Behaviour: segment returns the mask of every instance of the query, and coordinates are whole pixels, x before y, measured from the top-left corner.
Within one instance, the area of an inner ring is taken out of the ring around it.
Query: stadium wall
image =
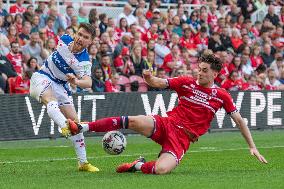
[[[159,114],[166,117],[166,112],[172,109],[177,103],[177,94],[166,90],[166,92],[130,93],[107,93],[75,95],[73,97],[75,106],[78,112],[78,116],[81,121],[89,121],[109,116],[132,115],[141,115]],[[46,108],[33,99],[28,96],[18,95],[1,95],[0,100],[1,104],[0,109],[0,140],[34,139],[37,138],[60,137],[60,129],[51,121],[46,112]],[[231,92],[235,103],[251,129],[270,129],[283,127],[284,117],[284,92],[277,91],[245,92],[240,91],[236,92]],[[229,116],[226,116],[224,109],[220,109],[217,113],[213,122],[210,128],[215,131],[231,130],[236,128]]]

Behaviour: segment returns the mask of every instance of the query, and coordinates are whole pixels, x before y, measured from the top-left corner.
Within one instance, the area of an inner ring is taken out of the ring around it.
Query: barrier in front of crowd
[[[87,121],[96,120],[101,118],[110,116],[133,115],[152,115],[159,114],[163,116],[167,116],[166,112],[172,110],[178,102],[177,94],[169,91],[162,92],[133,93],[99,93],[79,95],[74,95],[74,104],[78,113],[78,116],[81,121]],[[0,109],[0,140],[30,139],[37,138],[46,138],[51,136],[60,137],[60,130],[48,116],[46,112],[46,107],[40,104],[36,101],[28,96],[18,95],[0,95],[0,100],[1,104]],[[269,91],[247,92],[240,91],[238,92],[231,92],[236,106],[240,111],[248,125],[252,129],[267,129],[282,128],[284,124],[284,91]],[[230,117],[226,115],[225,109],[221,109],[217,113],[211,125],[211,129],[215,131],[235,130],[236,127]]]

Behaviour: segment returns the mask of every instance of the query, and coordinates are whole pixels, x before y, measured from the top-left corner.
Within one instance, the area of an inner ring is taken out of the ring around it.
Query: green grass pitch
[[[173,172],[167,175],[144,175],[139,172],[133,173],[119,174],[115,172],[115,167],[122,162],[132,161],[140,155],[144,155],[147,160],[152,160],[156,158],[160,148],[159,146],[150,140],[141,136],[127,136],[128,144],[126,150],[123,154],[116,156],[107,155],[103,150],[101,146],[101,137],[90,137],[86,138],[88,156],[90,162],[98,167],[101,171],[97,173],[92,173],[78,172],[76,168],[76,161],[73,149],[70,141],[62,138],[55,140],[40,140],[12,141],[0,142],[0,188],[6,189],[10,188],[37,189],[49,188],[56,189],[70,188],[117,189],[128,189],[149,188],[153,189],[166,188],[176,189],[180,188],[185,189],[202,188],[231,189],[258,188],[271,189],[284,189],[284,130],[275,130],[273,131],[257,131],[253,132],[254,139],[260,151],[270,163],[266,165],[261,164],[253,157],[249,155],[246,143],[239,132],[229,132],[208,134],[200,138],[199,142],[193,144],[181,163]]]

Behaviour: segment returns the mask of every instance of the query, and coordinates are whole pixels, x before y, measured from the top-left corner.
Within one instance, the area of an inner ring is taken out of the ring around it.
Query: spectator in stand
[[[100,64],[99,65],[103,71],[103,81],[105,81],[111,78],[112,73],[111,66],[112,65],[113,65],[111,61],[111,57],[107,54],[102,54],[102,56],[100,60]]]
[[[88,14],[88,10],[84,7],[80,7],[79,9],[77,19],[78,17],[78,21],[79,25],[81,23],[89,23]]]
[[[242,70],[243,75],[245,80],[248,80],[249,76],[253,74],[254,72],[253,67],[252,69],[251,62],[249,56],[251,56],[247,53],[243,53],[245,54],[242,54],[241,58]]]
[[[237,22],[238,17],[240,14],[241,9],[235,4],[233,4],[231,5],[231,9],[228,13],[228,15],[232,16],[231,17],[231,20],[234,20],[232,21]]]
[[[220,36],[221,44],[222,42],[223,47],[225,47],[225,49],[233,51],[233,47],[232,42],[230,37],[229,28],[226,26],[222,28],[222,32]]]
[[[105,92],[120,92],[117,86],[118,84],[119,78],[119,74],[117,73],[113,73],[113,74],[110,79],[108,79],[105,83]]]
[[[136,45],[134,46],[133,46],[130,56],[131,61],[133,64],[135,71],[134,75],[142,76],[142,73],[144,69],[147,69],[141,54],[142,50],[142,49],[141,45]]]
[[[23,24],[22,32],[19,35],[19,42],[20,46],[24,46],[25,45],[29,42],[30,38],[30,35],[32,27],[30,22],[28,21],[24,21]]]
[[[71,17],[71,26],[75,31],[76,33],[78,30],[79,24],[78,23],[78,19],[76,15],[75,15]]]
[[[180,37],[184,34],[183,33],[181,25],[180,18],[178,16],[174,16],[173,19],[173,23],[174,27],[172,31],[172,32],[176,34]]]
[[[147,54],[147,58],[144,62],[145,66],[144,65],[145,69],[150,69],[154,72],[152,72],[155,77],[157,72],[157,67],[155,61],[155,52],[150,50],[150,52],[149,50]]]
[[[237,51],[237,49],[241,46],[243,42],[239,31],[237,30],[239,29],[233,28],[232,31],[231,39],[232,45],[236,53]]]
[[[282,85],[280,81],[276,78],[276,75],[274,69],[269,68],[267,71],[267,77],[265,81],[265,86],[266,84],[265,89],[268,90],[278,90],[281,85]]]
[[[281,57],[279,57],[274,61],[272,63],[270,67],[272,69],[275,71],[276,78],[280,78],[281,74],[281,71],[284,70],[284,60],[282,55]]]
[[[1,72],[3,77],[5,77],[6,76],[8,78],[12,77],[16,77],[17,76],[17,72],[16,74],[14,67],[6,57],[2,55],[0,55],[0,72]],[[5,73],[5,76],[4,75]]]
[[[0,25],[2,29],[1,28],[0,31],[1,33],[1,30],[3,30],[3,28],[6,29],[11,25],[14,24],[14,19],[12,15],[10,14],[8,14],[8,15],[4,17],[4,21],[4,25],[0,23]],[[0,19],[0,22],[2,22],[3,20]],[[0,18],[3,18],[3,17],[0,16]]]
[[[14,42],[19,41],[18,33],[17,32],[17,27],[16,29],[15,25],[10,25],[7,31],[8,32],[7,34],[7,38],[8,38],[10,43]]]
[[[283,86],[284,84],[284,69],[282,69],[280,73],[280,78],[279,80]]]
[[[30,31],[34,32],[38,32],[40,28],[39,27],[40,21],[40,17],[37,15],[33,15],[31,23],[32,25],[32,30]]]
[[[131,5],[127,4],[125,4],[123,11],[123,12],[118,15],[118,21],[122,18],[126,18],[127,22],[129,26],[134,23],[136,22],[136,18],[134,17],[132,13],[132,9]]]
[[[238,48],[236,51],[236,53],[241,54],[243,51],[245,47],[250,46],[251,46],[251,41],[248,35],[247,34],[243,34],[242,36],[243,42]]]
[[[114,66],[118,74],[119,73],[120,73],[124,75],[131,75],[135,74],[135,69],[133,65],[133,63],[130,58],[130,53],[128,48],[127,47],[123,47],[120,55],[115,58],[114,62]]]
[[[18,42],[12,42],[11,45],[11,52],[7,55],[7,59],[11,62],[15,70],[18,75],[21,75],[23,71],[23,57],[19,50],[20,48],[20,46]]]
[[[196,44],[198,52],[202,52],[207,49],[208,49],[208,45],[209,39],[207,29],[205,26],[202,26],[199,33],[198,34],[194,39],[194,43]]]
[[[154,22],[144,36],[143,39],[146,43],[150,42],[148,41],[152,39],[157,40],[158,36],[159,36],[158,31],[158,25],[155,23]]]
[[[69,26],[71,25],[71,19],[73,15],[74,17],[74,7],[72,5],[68,5],[66,8],[66,9],[65,13],[63,17],[63,21],[62,25],[63,23],[63,28],[65,29]]]
[[[39,70],[40,68],[40,67],[36,58],[35,57],[31,57],[27,62],[26,67],[28,68],[25,70],[31,71],[33,73]]]
[[[29,21],[31,23],[33,18],[34,12],[34,6],[32,5],[28,5],[26,10],[23,14],[23,17],[24,21]]]
[[[32,72],[30,71],[23,71],[23,73],[22,74],[17,76],[15,80],[15,93],[18,94],[29,94],[30,83],[30,79],[32,75]]]
[[[16,4],[15,4],[11,6],[10,5],[9,13],[13,15],[13,16],[17,14],[23,14],[26,10],[26,8],[22,6],[24,1],[25,0],[16,0]]]
[[[234,57],[232,61],[229,65],[228,70],[230,74],[232,71],[237,71],[240,77],[243,77],[242,69],[241,56],[237,56],[239,55],[235,56]]]
[[[116,58],[120,54],[123,47],[125,47],[130,48],[131,40],[130,35],[126,34],[122,36],[121,41],[122,42],[118,43],[114,50],[114,58]]]
[[[158,6],[156,2],[152,1],[151,1],[149,5],[149,8],[145,15],[148,20],[152,18],[153,16],[153,10],[157,8],[158,8]]]
[[[260,46],[256,45],[252,48],[252,53],[250,57],[250,58],[252,65],[253,69],[256,70],[262,63],[263,65],[263,61],[261,56],[260,55]]]
[[[269,43],[265,43],[263,47],[263,53],[262,51],[261,56],[265,65],[268,67],[270,67],[271,63],[274,61],[274,57],[272,53],[271,46]]]
[[[265,9],[267,7],[266,2],[266,0],[256,0],[255,3],[256,8],[259,10]]]
[[[95,43],[93,43],[88,47],[88,51],[90,58],[89,56],[90,60],[91,64],[92,62],[92,70],[96,67],[100,66],[99,65],[99,62],[97,58],[98,49],[97,48]]]
[[[44,50],[43,43],[40,39],[39,34],[38,32],[32,32],[31,35],[30,42],[24,46],[23,46],[22,50],[24,58],[24,61],[27,61],[30,57],[34,56],[33,57],[37,58],[38,62],[40,66],[43,64],[43,59],[44,61],[47,57],[47,55],[45,51]]]
[[[103,80],[103,70],[99,67],[95,67],[92,71],[92,88],[91,86],[92,92],[105,92],[105,82]]]
[[[163,63],[165,56],[169,54],[170,53],[170,49],[166,46],[166,43],[164,35],[159,35],[157,42],[155,45],[154,52],[155,50],[155,62],[159,68],[160,67],[163,65]]]
[[[242,90],[254,91],[258,91],[261,90],[261,89],[257,83],[257,77],[255,75],[251,75],[249,78],[247,83],[243,83]]]
[[[14,23],[17,28],[17,32],[20,33],[22,32],[22,28],[23,24],[22,26],[23,20],[23,16],[20,14],[16,14],[14,18]]]
[[[226,49],[222,43],[220,39],[220,34],[218,32],[214,32],[210,38],[209,39],[208,44],[208,48],[212,50],[214,53],[218,51],[225,51]]]
[[[229,91],[237,91],[242,89],[242,87],[243,83],[239,77],[238,72],[236,71],[232,71],[227,79],[222,83],[221,87]]]
[[[275,9],[274,5],[270,5],[268,9],[268,14],[267,12],[266,18],[268,18],[273,25],[276,26],[280,24],[280,20],[278,15],[275,14]]]
[[[255,6],[253,1],[251,0],[238,0],[237,3],[240,8],[241,8],[242,14],[243,15],[245,19],[250,18],[251,14],[256,10],[258,9]]]
[[[3,4],[4,6],[3,0],[0,0],[0,16],[4,17],[8,15],[8,13],[6,9],[4,9],[4,8]]]
[[[186,23],[190,24],[189,25],[190,30],[192,31],[194,35],[198,34],[199,30],[200,30],[201,26],[200,22],[198,18],[198,11],[193,11],[190,16],[191,17],[187,19]]]
[[[180,44],[181,48],[186,48],[190,50],[196,50],[197,47],[195,42],[194,40],[195,34],[193,33],[192,32],[191,28],[186,28],[183,33],[185,34],[180,38]]]
[[[168,42],[168,46],[171,50],[172,47],[180,44],[180,38],[178,34],[174,33],[173,33],[171,37],[169,44]]]
[[[171,51],[172,52],[165,56],[164,61],[162,68],[164,68],[164,69],[169,76],[170,76],[173,71],[177,69],[181,68],[185,70],[186,70],[186,66],[182,60],[181,56],[180,55],[180,49],[178,45],[176,45],[172,47]]]
[[[56,50],[56,45],[57,47],[56,42],[54,39],[55,38],[50,38],[45,42],[44,46],[44,50],[45,50],[47,55],[49,56],[50,55]]]
[[[217,77],[215,78],[215,82],[220,85],[229,75],[230,73],[228,68],[230,63],[229,61],[228,63],[228,55],[226,51],[222,51],[221,53],[220,51],[219,57],[220,61],[221,61],[223,66]]]
[[[101,35],[102,33],[106,32],[108,25],[108,18],[106,14],[104,13],[102,14],[100,14],[99,17],[100,22],[99,27]]]

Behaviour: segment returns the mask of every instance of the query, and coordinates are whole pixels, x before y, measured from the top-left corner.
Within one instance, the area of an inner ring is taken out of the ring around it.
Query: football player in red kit
[[[197,141],[200,136],[206,133],[215,114],[220,108],[224,108],[238,126],[249,147],[250,153],[256,157],[261,163],[267,163],[264,157],[260,154],[255,145],[250,132],[248,128],[233,102],[231,95],[225,90],[214,85],[214,79],[222,68],[222,62],[212,54],[205,54],[200,57],[199,64],[199,71],[197,80],[187,76],[164,79],[158,78],[153,76],[150,70],[144,70],[143,75],[145,80],[149,86],[159,88],[169,88],[176,91],[178,95],[178,105],[171,111],[167,113],[168,117],[162,117],[158,115],[150,116],[141,115],[135,116],[126,116],[106,118],[80,125],[76,123],[70,124],[70,129],[72,134],[88,131],[103,132],[125,128],[133,130],[151,139],[162,146],[162,149],[157,160],[146,162],[144,158],[139,158],[131,163],[125,163],[117,167],[116,171],[120,173],[125,172],[130,172],[141,171],[146,174],[165,174],[170,172],[179,164],[191,143]]]

